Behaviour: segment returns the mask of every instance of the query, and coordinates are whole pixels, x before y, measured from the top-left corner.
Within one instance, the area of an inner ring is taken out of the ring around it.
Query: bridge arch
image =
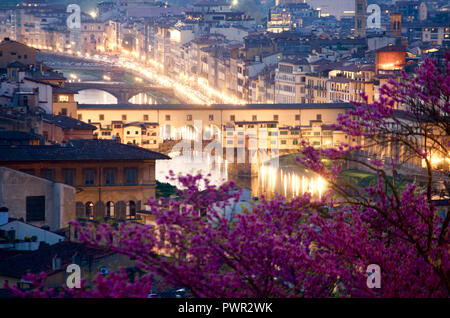
[[[214,124],[207,124],[209,125],[205,125],[202,127],[203,133],[203,140],[221,140],[222,133],[220,128],[218,125]]]
[[[130,98],[129,98],[128,102],[132,104],[148,105],[157,103],[156,98],[149,93],[150,92],[143,91],[134,95]]]
[[[164,125],[160,125],[160,138],[163,140],[176,140],[176,133],[177,129],[175,126],[168,124],[162,124]]]
[[[75,94],[75,100],[78,101],[82,98],[82,99],[86,100],[85,104],[118,104],[121,96],[117,95],[117,92],[109,91],[104,89],[92,88],[87,88],[83,89],[76,90],[77,94],[76,96]],[[93,96],[91,95],[99,91],[105,93],[103,99],[99,101],[98,98],[91,97]]]
[[[180,139],[187,140],[194,140],[197,138],[201,137],[201,133],[202,133],[198,128],[193,125],[189,124],[181,126],[177,130],[177,139],[180,140]]]
[[[67,83],[66,87],[76,92],[88,89],[97,89],[108,93],[116,97],[118,104],[125,104],[129,103],[129,100],[135,96],[141,94],[152,96],[152,92],[155,91],[161,92],[165,94],[173,93],[173,90],[169,90],[159,87],[154,86],[138,85],[119,83],[88,82],[78,82],[76,83]]]

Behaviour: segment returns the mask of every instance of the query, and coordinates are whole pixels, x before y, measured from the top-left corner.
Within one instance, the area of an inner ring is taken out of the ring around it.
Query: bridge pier
[[[117,99],[117,103],[120,104],[126,104],[130,103],[129,100],[135,95],[132,95],[126,92],[125,92],[122,91],[117,94],[115,94],[115,95]]]

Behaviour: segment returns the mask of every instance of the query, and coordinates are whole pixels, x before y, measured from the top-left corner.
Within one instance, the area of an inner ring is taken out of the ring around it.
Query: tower
[[[355,0],[355,36],[358,37],[364,37],[366,34],[366,17],[367,1],[365,0]]]
[[[390,28],[392,36],[396,37],[400,37],[401,36],[402,14],[400,13],[391,13],[390,18]]]

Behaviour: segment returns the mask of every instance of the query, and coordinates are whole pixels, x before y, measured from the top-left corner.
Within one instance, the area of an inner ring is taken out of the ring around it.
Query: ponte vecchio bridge
[[[77,93],[83,90],[91,89],[95,89],[107,92],[117,98],[118,104],[129,104],[129,100],[133,97],[141,93],[148,93],[151,95],[152,92],[159,92],[165,95],[173,95],[173,89],[171,88],[161,87],[149,85],[129,84],[120,83],[86,82],[76,82],[72,83],[66,83],[65,87],[76,93]]]

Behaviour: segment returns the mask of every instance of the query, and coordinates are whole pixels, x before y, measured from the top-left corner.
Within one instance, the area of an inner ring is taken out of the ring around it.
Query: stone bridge
[[[130,99],[135,96],[141,93],[149,93],[150,95],[155,92],[159,92],[165,95],[173,95],[173,89],[171,88],[162,87],[145,85],[119,84],[115,83],[102,83],[82,82],[77,83],[66,83],[65,87],[77,93],[82,90],[93,89],[101,90],[109,93],[117,98],[117,104],[128,104]]]

